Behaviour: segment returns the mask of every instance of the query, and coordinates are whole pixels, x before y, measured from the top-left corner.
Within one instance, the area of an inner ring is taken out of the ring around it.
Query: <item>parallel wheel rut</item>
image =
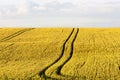
[[[73,29],[68,37],[64,43],[63,46],[61,54],[58,59],[56,59],[53,63],[49,65],[41,71],[39,72],[39,76],[44,79],[46,80],[50,79],[54,80],[63,79],[67,79],[67,78],[71,79],[74,78],[66,75],[63,75],[61,72],[61,71],[65,64],[72,58],[74,47],[73,48],[75,40],[79,32],[79,28],[75,29],[74,27]],[[49,72],[51,70],[50,74],[47,74],[47,72]],[[57,76],[55,77],[51,76],[53,75]],[[55,66],[56,65],[58,66]]]

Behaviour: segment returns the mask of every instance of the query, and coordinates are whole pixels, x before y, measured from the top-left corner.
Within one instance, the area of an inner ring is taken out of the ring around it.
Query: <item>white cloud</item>
[[[25,0],[21,2],[17,5],[16,4],[17,12],[17,13],[21,15],[21,14],[25,14],[29,13],[29,5],[26,0]]]
[[[39,10],[46,10],[46,7],[40,6],[35,6],[34,9]]]
[[[34,24],[41,24],[41,25],[45,24],[53,25],[53,22],[51,22],[52,21],[55,21],[56,23],[65,24],[69,26],[70,24],[68,23],[71,23],[71,25],[79,24],[79,23],[87,25],[92,24],[100,25],[100,23],[104,25],[112,25],[111,21],[112,22],[115,22],[113,23],[115,26],[115,23],[120,25],[120,23],[118,23],[120,20],[120,11],[119,9],[120,5],[120,1],[118,0],[82,0],[46,0],[0,0],[0,24],[2,21],[8,23],[8,20],[17,21],[16,25],[19,25],[23,23],[22,20],[25,20],[23,21],[27,23],[26,24],[30,24],[28,23],[29,21],[31,25]],[[75,21],[71,21],[72,18]],[[41,19],[45,19],[42,21],[41,20]],[[36,22],[34,21],[39,20]],[[49,21],[49,20],[52,20],[50,22]],[[110,22],[111,24],[108,23]],[[39,22],[40,20],[41,22]],[[3,25],[5,25],[4,23]],[[63,21],[60,21],[61,20]],[[43,22],[44,21],[46,22]],[[9,23],[10,25],[10,22]],[[25,23],[24,24],[25,25]]]
[[[6,1],[11,2],[7,0],[2,0],[2,3],[4,3],[4,5],[2,4],[4,6],[5,6],[5,9],[0,9],[0,12],[4,14],[2,15],[9,14],[13,14],[13,11],[15,16],[15,14],[20,15],[26,14],[27,15],[31,14],[36,15],[40,13],[41,14],[42,14],[41,16],[47,15],[48,16],[55,16],[53,15],[58,16],[56,15],[61,16],[66,16],[67,14],[71,16],[72,14],[72,17],[77,16],[84,16],[82,15],[87,13],[90,14],[91,17],[91,14],[102,14],[102,16],[104,12],[104,16],[105,15],[109,13],[111,14],[114,10],[115,12],[116,6],[109,6],[108,4],[112,3],[113,1],[109,3],[109,0],[95,1],[97,0],[74,0],[76,1],[68,0],[24,0],[18,1],[12,0],[15,2],[13,3],[6,3],[8,5],[5,5],[5,2]],[[10,5],[15,5],[12,7],[10,7]],[[115,5],[115,2],[114,3]],[[14,8],[14,11],[13,10]]]

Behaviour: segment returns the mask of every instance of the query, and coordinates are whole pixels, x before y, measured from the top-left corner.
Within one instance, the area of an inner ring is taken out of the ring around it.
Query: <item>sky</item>
[[[120,0],[73,0],[75,1],[71,0],[0,0],[0,27],[120,27]]]

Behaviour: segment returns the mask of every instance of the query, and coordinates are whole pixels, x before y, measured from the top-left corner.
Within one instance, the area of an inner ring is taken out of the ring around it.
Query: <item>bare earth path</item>
[[[46,67],[46,68],[39,72],[39,76],[42,77],[42,78],[47,80],[48,79],[71,79],[74,78],[66,75],[63,75],[61,72],[62,67],[71,59],[73,52],[74,48],[73,45],[74,47],[74,42],[76,38],[79,31],[79,29],[78,28],[74,28],[66,40],[63,45],[62,52],[59,58],[56,60],[50,65]]]

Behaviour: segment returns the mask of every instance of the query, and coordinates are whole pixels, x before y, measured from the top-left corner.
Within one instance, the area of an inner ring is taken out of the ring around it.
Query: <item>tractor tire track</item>
[[[14,45],[16,43],[12,43],[7,46],[1,49],[0,52],[5,50],[5,49],[10,47]]]
[[[73,38],[70,48],[71,46],[71,51],[69,55],[69,57],[63,64],[58,67],[56,72],[58,75],[62,75],[61,71],[64,66],[72,57],[74,50],[74,43],[78,34],[79,30],[78,28],[74,38]],[[65,53],[65,52],[66,51],[62,52]]]
[[[23,29],[11,34],[6,37],[4,37],[4,38],[0,40],[0,42],[4,42],[13,38],[27,31],[29,31],[35,28],[26,28],[28,29]],[[0,52],[5,50],[5,49],[10,47],[14,45],[16,43],[12,43],[8,45],[0,50]]]
[[[70,38],[74,31],[74,28],[73,28],[70,34],[63,44],[62,52],[60,56],[51,64],[49,65],[41,71],[38,73],[38,74],[40,77],[46,79],[44,80],[48,79],[52,79],[57,80],[54,78],[52,78],[46,75],[45,73],[48,68],[53,65],[61,59],[63,55],[64,49],[65,51],[65,46],[67,42]],[[32,77],[36,75],[37,74],[34,75]]]
[[[54,69],[54,71],[53,71],[50,76],[53,74],[54,75],[58,76],[56,77],[57,79],[74,79],[74,77],[73,76],[63,75],[61,72],[61,71],[64,66],[72,58],[73,52],[74,49],[73,48],[74,48],[74,42],[75,40],[79,31],[79,29],[78,28],[74,31],[74,33],[71,35],[71,38],[68,40],[68,42],[66,43],[67,46],[65,46],[65,48],[66,50],[65,50],[62,52],[63,55],[62,55],[62,58],[56,63],[57,64],[57,68]],[[65,61],[64,61],[64,57],[65,57]],[[62,62],[62,63],[59,63],[59,62]],[[68,48],[70,48],[68,49]],[[58,64],[57,63],[58,63]],[[53,66],[54,66],[54,65]],[[50,69],[50,68],[49,69]]]
[[[47,78],[52,79],[56,79],[57,80],[59,79],[55,77],[55,78],[51,76],[53,73],[58,76],[61,77],[62,77],[66,78],[67,76],[66,75],[62,75],[61,70],[66,63],[71,59],[73,52],[73,45],[79,31],[78,27],[75,31],[74,27],[71,33],[64,43],[63,45],[62,52],[60,56],[57,60],[47,67],[41,72],[39,74],[40,78],[42,75],[44,79],[49,79]],[[52,71],[50,75],[45,73],[48,71],[50,71],[48,70],[56,64],[58,63],[57,67]],[[65,57],[65,61],[63,61],[63,62],[59,64],[60,60],[61,62],[63,57],[64,59],[64,55],[66,55],[67,53],[67,57]],[[68,49],[69,48],[71,49]]]
[[[27,31],[29,31],[35,28],[28,28],[26,29],[21,30],[9,35],[6,37],[0,40],[0,42],[8,41],[9,40],[23,33]]]

